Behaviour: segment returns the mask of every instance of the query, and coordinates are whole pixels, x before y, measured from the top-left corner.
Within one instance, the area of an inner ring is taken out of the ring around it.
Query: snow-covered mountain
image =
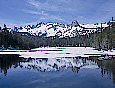
[[[23,33],[32,35],[37,36],[45,36],[43,37],[58,36],[59,38],[68,37],[74,37],[78,35],[85,35],[90,33],[94,33],[95,31],[99,31],[102,26],[102,30],[106,27],[110,26],[106,24],[108,23],[98,24],[78,24],[78,23],[77,21],[73,21],[72,24],[55,23],[40,23],[35,26],[36,25],[29,25],[24,27],[16,28],[16,27],[13,29],[8,30],[11,31],[9,32],[15,31],[19,33]]]

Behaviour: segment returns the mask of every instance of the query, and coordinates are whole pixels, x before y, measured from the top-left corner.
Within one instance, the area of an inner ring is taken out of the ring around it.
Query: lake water
[[[1,70],[0,77],[0,88],[115,88],[115,50],[107,51],[100,51],[93,49],[95,48],[87,47],[40,47],[42,48],[37,48],[29,50],[1,50],[0,53],[0,72]]]

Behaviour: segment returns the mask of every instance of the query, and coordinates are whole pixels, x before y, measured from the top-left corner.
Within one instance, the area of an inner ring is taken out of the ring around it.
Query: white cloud
[[[40,6],[40,3],[38,2],[33,1],[35,0],[28,0],[28,4],[29,3],[34,6],[36,7]]]
[[[49,15],[43,11],[36,11],[23,9],[23,11],[29,13],[39,15]]]
[[[65,3],[64,4],[65,0],[63,3],[58,1],[49,1],[49,0],[43,3],[42,3],[38,1],[32,0],[28,0],[28,3],[32,5],[39,10],[43,9],[49,11],[58,11],[62,12],[69,11],[75,11],[75,7],[74,9],[71,7],[67,5],[69,4]],[[60,4],[59,5],[59,3],[60,3]],[[65,4],[66,4],[66,5],[65,6]]]

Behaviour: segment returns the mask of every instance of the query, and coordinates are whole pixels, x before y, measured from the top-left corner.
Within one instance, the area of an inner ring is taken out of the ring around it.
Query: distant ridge
[[[7,28],[7,27],[5,24],[3,29],[0,29],[0,47],[3,48],[5,47],[6,49],[9,47],[11,47],[19,49],[27,49],[46,46],[61,46],[59,47],[67,46],[76,47],[80,46],[81,47],[85,46],[85,47],[89,46],[99,50],[103,49],[104,50],[115,49],[115,41],[114,43],[115,37],[114,31],[115,29],[115,23],[114,21],[110,21],[106,23],[88,24],[80,24],[76,21],[73,21],[72,24],[54,23],[42,23],[44,22],[39,23],[36,25],[30,25],[22,27],[15,27],[14,25],[14,28]]]
[[[91,33],[95,33],[97,31],[101,30],[101,28],[104,28],[110,26],[106,24],[108,23],[100,24],[95,24],[97,25],[93,24],[84,24],[86,25],[82,24],[80,24],[76,21],[78,20],[75,20],[71,22],[73,23],[71,24],[56,23],[48,22],[50,23],[45,23],[43,22],[39,23],[36,25],[30,25],[22,27],[14,27],[13,29],[11,28],[7,28],[5,24],[4,26],[9,32],[14,33],[12,32],[22,33],[22,35],[27,35],[31,36],[29,35],[36,36],[40,36],[38,37],[42,36],[47,37],[53,36],[56,37],[56,36],[60,38],[73,37],[80,35],[86,35]]]

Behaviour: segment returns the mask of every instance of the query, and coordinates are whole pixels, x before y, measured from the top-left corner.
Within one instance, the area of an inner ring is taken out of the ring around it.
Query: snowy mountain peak
[[[74,37],[78,35],[85,35],[90,33],[94,33],[96,31],[100,30],[102,26],[104,28],[109,26],[106,24],[95,24],[97,25],[93,24],[89,24],[83,25],[85,24],[80,24],[75,20],[71,22],[73,23],[71,24],[55,23],[42,23],[42,22],[36,25],[37,26],[31,25],[30,25],[23,27],[17,28],[16,32],[17,31],[19,33],[25,33],[36,36],[43,36],[44,34],[44,37],[57,36],[60,38],[69,37]],[[13,30],[8,30],[11,31]]]

